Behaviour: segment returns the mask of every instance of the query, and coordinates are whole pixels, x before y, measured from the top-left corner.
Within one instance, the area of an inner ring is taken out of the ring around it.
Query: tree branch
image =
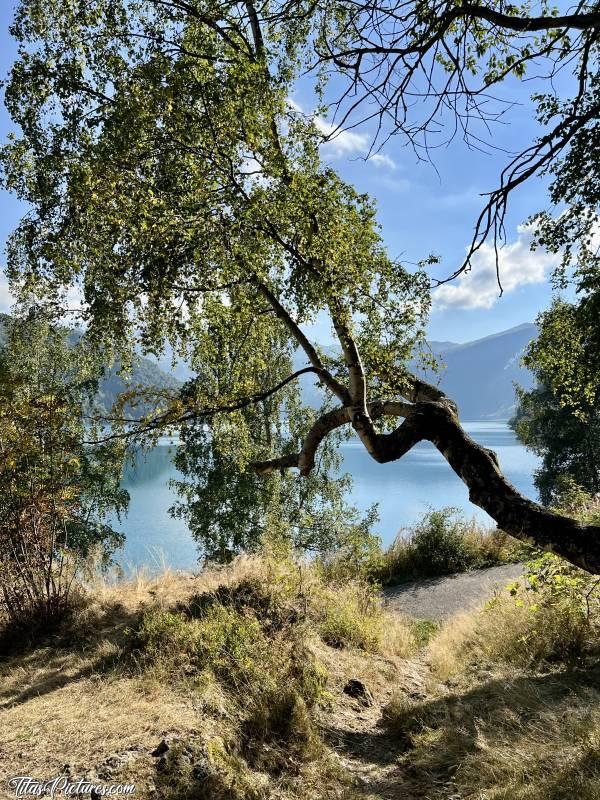
[[[212,416],[222,413],[230,413],[250,406],[267,399],[304,374],[314,373],[320,376],[320,369],[310,366],[301,369],[283,379],[265,391],[241,398],[230,404],[199,409],[191,408],[183,413],[175,413],[168,411],[146,422],[130,418],[122,418],[102,416],[87,416],[92,422],[110,422],[122,424],[134,424],[139,426],[135,429],[111,434],[100,439],[85,441],[85,445],[94,445],[117,439],[133,438],[178,424]]]
[[[339,407],[324,414],[315,422],[305,438],[302,449],[299,453],[269,460],[260,462],[253,462],[252,466],[257,474],[266,474],[292,466],[300,469],[300,474],[304,476],[310,474],[315,464],[315,458],[318,447],[326,436],[335,429],[353,421],[352,409],[348,407]],[[399,401],[378,401],[368,405],[367,409],[371,419],[375,419],[385,416],[408,416],[414,407],[410,404]],[[379,434],[374,434],[376,439]]]
[[[324,365],[315,348],[272,291],[264,284],[256,279],[255,284],[260,292],[273,308],[276,315],[286,326],[293,337],[304,351],[312,365],[318,373],[321,380],[344,405],[350,404],[351,398],[347,388],[334,378]]]
[[[369,411],[373,418],[384,415],[405,416],[404,422],[390,434],[377,434],[374,457],[380,464],[398,460],[421,441],[431,441],[469,490],[469,500],[488,513],[502,530],[529,544],[551,551],[567,559],[572,563],[592,573],[600,573],[600,526],[582,524],[574,519],[556,514],[523,496],[501,473],[495,453],[475,442],[463,429],[449,400],[406,403],[392,401],[370,404]],[[329,432],[350,421],[347,409],[339,408],[321,417],[309,432],[301,452],[251,465],[259,475],[291,467],[300,467],[302,476],[308,474],[312,468],[317,447]]]
[[[455,19],[466,17],[485,20],[499,27],[520,32],[532,32],[561,29],[587,30],[600,27],[600,12],[578,13],[556,16],[522,17],[511,16],[493,9],[473,4],[465,4],[450,11],[448,15]]]

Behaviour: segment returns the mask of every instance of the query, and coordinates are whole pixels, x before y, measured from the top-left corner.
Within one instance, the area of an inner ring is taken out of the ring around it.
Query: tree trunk
[[[432,442],[468,488],[470,500],[489,514],[501,529],[521,540],[562,556],[574,564],[592,573],[600,573],[600,526],[582,524],[571,518],[554,513],[523,496],[501,473],[494,453],[479,445],[464,431],[452,409],[444,402],[416,403],[413,413],[407,421],[417,430],[421,438]],[[402,454],[402,447],[394,444],[395,435],[403,426],[391,434],[386,443],[385,461],[395,460],[394,451]]]

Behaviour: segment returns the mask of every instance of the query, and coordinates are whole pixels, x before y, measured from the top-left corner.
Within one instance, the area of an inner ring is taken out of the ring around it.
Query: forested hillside
[[[111,408],[120,393],[124,392],[129,387],[141,386],[159,388],[177,388],[182,384],[179,380],[162,369],[149,359],[139,356],[134,363],[132,368],[128,375],[120,374],[120,364],[116,364],[107,370],[105,377],[100,381],[98,390],[97,399],[98,404],[102,410],[107,411]],[[5,314],[0,314],[0,347],[6,342],[6,326],[10,317]]]

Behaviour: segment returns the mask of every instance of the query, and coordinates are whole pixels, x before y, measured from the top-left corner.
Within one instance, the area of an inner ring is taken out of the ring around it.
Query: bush
[[[380,611],[377,593],[370,587],[357,581],[352,581],[345,584],[322,588],[314,602],[314,613],[316,617],[320,636],[330,646],[337,647],[354,646],[369,651],[374,651],[380,649],[382,638],[382,615]]]
[[[415,623],[404,619],[396,614],[388,614],[384,612],[379,591],[374,585],[356,579],[321,587],[313,596],[310,612],[317,625],[317,630],[325,643],[334,648],[353,647],[370,652],[382,652],[407,657],[416,650]]]
[[[468,521],[461,517],[457,509],[446,507],[439,510],[427,512],[412,528],[402,532],[387,550],[382,549],[380,538],[362,529],[355,529],[343,542],[339,549],[320,558],[316,563],[326,581],[341,581],[356,579],[373,583],[391,584],[422,577],[428,577],[516,562],[530,555],[533,550],[499,529],[484,530],[475,520]]]
[[[427,512],[405,536],[399,536],[384,554],[377,577],[382,583],[392,583],[416,578],[443,575],[518,561],[523,557],[526,551],[525,547],[507,534],[498,530],[485,530],[473,520],[468,521],[461,517],[457,509],[449,507]]]
[[[600,525],[600,494],[593,495],[577,484],[571,477],[564,475],[556,479],[554,492],[555,506],[554,510],[565,515],[579,519],[583,524]]]
[[[528,563],[525,577],[496,596],[482,611],[450,620],[432,642],[430,650],[433,671],[439,678],[444,679],[464,668],[467,663],[480,661],[528,667],[549,663],[575,664],[598,650],[598,630],[600,623],[600,611],[597,593],[598,579],[570,565],[556,556],[547,553]]]
[[[414,528],[410,541],[412,552],[412,563],[415,571],[424,575],[439,575],[463,571],[470,565],[469,550],[465,542],[464,535],[467,525],[461,520],[456,518],[456,509],[446,508],[441,510],[428,512]]]
[[[385,554],[379,537],[362,528],[356,527],[350,531],[335,550],[321,557],[317,562],[326,580],[339,582],[349,579],[377,580],[385,566]]]
[[[135,647],[143,656],[145,664],[154,663],[172,664],[193,657],[196,648],[197,634],[196,628],[189,625],[184,617],[180,614],[158,609],[151,609],[143,614],[138,628],[135,634]]]
[[[209,608],[200,620],[188,619],[182,613],[160,610],[148,610],[143,616],[136,635],[136,645],[146,666],[151,664],[169,670],[188,671],[192,668],[197,671],[209,670],[225,684],[252,684],[263,669],[269,646],[256,618],[222,606],[216,605]]]
[[[96,557],[104,567],[108,565],[112,554],[123,542],[123,537],[106,523],[109,513],[123,511],[127,504],[128,495],[119,485],[125,445],[113,441],[93,447],[85,443],[93,434],[89,428],[89,410],[95,385],[92,363],[82,344],[72,345],[67,331],[30,317],[4,323],[7,339],[0,344],[0,525],[0,624],[31,631],[35,628],[57,623],[69,611],[77,578],[91,558]]]
[[[297,772],[302,763],[318,757],[322,750],[322,744],[317,734],[306,703],[297,689],[292,686],[278,686],[253,702],[251,710],[245,721],[242,734],[244,754],[249,764],[255,769],[277,774],[284,769],[292,773]]]

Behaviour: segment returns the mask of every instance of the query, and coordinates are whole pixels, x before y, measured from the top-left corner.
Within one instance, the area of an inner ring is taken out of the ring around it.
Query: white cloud
[[[298,102],[288,97],[287,102],[291,109],[311,120],[318,131],[323,135],[324,139],[322,146],[323,152],[331,158],[340,158],[355,155],[367,156],[373,138],[366,132],[362,133],[352,130],[343,129],[322,117],[307,113]],[[376,152],[366,159],[378,168],[387,168],[393,170],[397,169],[397,164],[388,154]]]
[[[470,271],[463,273],[454,281],[439,287],[433,291],[433,310],[456,309],[490,309],[499,298],[499,289],[497,279],[495,254],[493,245],[485,243],[473,257]],[[548,270],[557,265],[559,257],[541,250],[532,251],[530,247],[532,236],[531,230],[525,225],[518,227],[518,236],[516,240],[499,250],[499,264],[500,280],[505,295],[521,286],[545,282]]]
[[[321,117],[309,114],[291,97],[287,101],[290,108],[312,120],[316,128],[325,138],[322,146],[324,153],[333,158],[338,158],[358,154],[366,154],[370,141],[368,134],[342,129]]]
[[[386,167],[393,170],[397,169],[397,164],[389,155],[381,153],[375,153],[366,160],[373,163],[377,167]]]
[[[357,154],[364,154],[368,148],[369,142],[369,136],[365,133],[359,133],[352,131],[340,129],[320,117],[314,117],[315,128],[327,138],[323,145],[324,152],[328,153],[331,157],[336,158]]]

